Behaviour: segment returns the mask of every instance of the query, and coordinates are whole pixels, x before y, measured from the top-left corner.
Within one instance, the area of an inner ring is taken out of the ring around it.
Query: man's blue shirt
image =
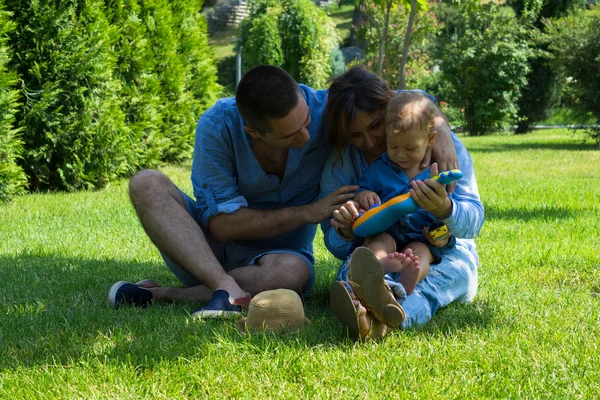
[[[323,166],[331,149],[328,143],[323,120],[324,109],[327,99],[327,90],[316,90],[300,84],[301,91],[310,111],[311,123],[309,127],[310,139],[303,147],[289,149],[285,173],[282,179],[275,175],[265,173],[254,155],[252,148],[252,139],[243,129],[244,123],[238,111],[234,98],[221,99],[202,115],[197,125],[191,178],[196,199],[196,216],[204,231],[208,232],[209,219],[221,213],[232,214],[242,207],[263,210],[279,209],[284,207],[299,206],[310,204],[318,198],[320,190],[319,185]],[[313,241],[317,225],[307,225],[292,232],[271,239],[237,242],[248,247],[270,249],[292,249],[300,251],[312,260]]]

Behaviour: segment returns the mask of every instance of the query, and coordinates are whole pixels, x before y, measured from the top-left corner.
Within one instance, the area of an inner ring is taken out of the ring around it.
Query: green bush
[[[589,10],[581,10],[566,17],[548,22],[548,32],[551,37],[550,47],[556,56],[556,68],[570,78],[569,86],[574,100],[572,105],[584,112],[590,112],[600,121],[600,8],[596,7]],[[590,131],[590,136],[600,144],[600,131],[598,129]]]
[[[438,10],[438,16],[444,25],[436,45],[435,56],[439,63],[443,79],[449,84],[447,100],[453,107],[464,109],[465,128],[470,134],[479,135],[493,129],[505,128],[516,120],[518,111],[517,102],[522,89],[527,83],[526,78],[529,68],[528,60],[533,53],[530,47],[528,33],[517,21],[510,8],[503,8],[493,5],[482,5],[477,1],[473,0],[449,5],[441,5]]]
[[[15,74],[7,69],[6,65],[10,57],[9,50],[6,44],[6,34],[10,31],[14,29],[14,24],[9,21],[10,14],[7,14],[3,9],[2,1],[0,1],[0,201],[6,201],[11,199],[15,195],[23,193],[26,182],[26,176],[23,170],[17,163],[22,154],[22,140],[21,142],[19,131],[14,127],[18,93],[14,88],[16,81]]]
[[[24,165],[32,190],[64,188],[71,190],[105,186],[114,179],[131,171],[134,164],[134,144],[129,141],[129,130],[125,125],[120,96],[121,84],[114,76],[115,58],[111,51],[117,32],[109,26],[100,0],[77,1],[25,2],[18,0],[6,0],[6,8],[13,12],[17,26],[11,38],[11,45],[14,50],[14,67],[24,83],[22,94],[23,109],[18,116],[25,144]]]
[[[269,64],[279,66],[288,72],[299,82],[317,88],[325,88],[331,73],[331,66],[332,54],[337,42],[337,35],[333,24],[322,10],[310,0],[250,0],[250,15],[240,25],[243,67],[245,71],[259,64]]]
[[[22,81],[20,96],[22,107],[17,114],[17,122],[22,131],[24,146],[22,163],[32,190],[64,189],[71,190],[103,187],[113,180],[128,175],[141,168],[154,166],[161,161],[179,161],[191,158],[195,124],[200,114],[212,104],[221,90],[216,81],[216,72],[206,32],[206,24],[200,12],[203,0],[65,0],[24,2],[20,0],[6,0],[6,9],[12,12],[16,28],[8,37],[14,54],[10,66]]]
[[[177,43],[177,52],[182,68],[182,86],[179,92],[174,92],[180,95],[169,104],[170,108],[166,113],[164,129],[170,140],[170,145],[164,153],[164,160],[170,162],[179,162],[190,158],[193,150],[196,123],[200,115],[217,101],[221,88],[217,82],[217,70],[213,58],[213,53],[208,43],[207,25],[203,16],[200,12],[203,0],[168,0],[173,14],[174,32]],[[162,74],[171,74],[175,79],[175,71],[166,71]]]
[[[224,87],[225,94],[232,97],[234,95],[236,87],[236,55],[225,57],[217,61],[217,69],[218,83]]]
[[[161,82],[156,71],[157,60],[148,37],[147,23],[142,18],[142,7],[138,4],[138,0],[106,0],[106,11],[110,24],[118,30],[118,36],[114,47],[116,54],[115,77],[122,82],[121,98],[126,124],[129,129],[131,141],[137,145],[134,147],[136,168],[155,166],[163,158],[162,153],[167,145],[164,137],[163,120],[163,104]]]

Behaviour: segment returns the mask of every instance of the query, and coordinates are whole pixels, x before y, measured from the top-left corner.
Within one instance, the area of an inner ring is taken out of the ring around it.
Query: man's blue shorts
[[[271,250],[254,248],[246,246],[233,242],[220,243],[207,232],[203,230],[206,239],[214,255],[225,271],[230,271],[236,268],[255,265],[258,259],[263,256],[269,254],[292,254],[300,258],[306,263],[311,275],[310,281],[304,293],[305,297],[308,295],[314,283],[315,277],[313,262],[303,254],[293,249],[275,249]],[[165,254],[161,253],[162,257],[169,268],[180,281],[187,287],[197,286],[203,284],[200,280],[179,265]],[[195,201],[189,196],[180,190],[183,198],[185,200],[187,212],[198,222],[200,217],[196,213]]]

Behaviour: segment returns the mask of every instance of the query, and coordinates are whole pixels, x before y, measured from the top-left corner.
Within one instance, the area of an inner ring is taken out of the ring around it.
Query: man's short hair
[[[301,93],[300,88],[294,78],[281,68],[269,65],[262,65],[253,68],[244,75],[238,85],[235,96],[238,110],[247,125],[261,134],[272,132],[269,120],[282,118],[286,116],[297,106]]]

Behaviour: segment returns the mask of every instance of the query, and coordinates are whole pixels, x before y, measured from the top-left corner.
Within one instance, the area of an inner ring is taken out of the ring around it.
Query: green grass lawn
[[[453,304],[439,311],[430,323],[419,329],[393,332],[381,343],[354,343],[342,338],[340,327],[328,307],[328,287],[339,263],[325,251],[320,235],[316,241],[317,283],[305,309],[313,325],[302,333],[242,335],[236,331],[236,320],[204,321],[191,319],[195,304],[156,305],[147,309],[109,309],[106,300],[108,290],[115,281],[153,278],[162,284],[177,284],[141,228],[126,196],[127,182],[118,182],[104,191],[69,194],[39,194],[20,197],[8,205],[0,205],[0,399],[59,398],[385,398],[596,398],[600,392],[600,211],[600,153],[592,142],[583,143],[580,134],[554,130],[516,136],[465,137],[464,142],[474,158],[481,194],[486,210],[486,222],[477,243],[481,261],[479,293],[471,304]],[[189,164],[162,169],[183,189],[190,192]]]

